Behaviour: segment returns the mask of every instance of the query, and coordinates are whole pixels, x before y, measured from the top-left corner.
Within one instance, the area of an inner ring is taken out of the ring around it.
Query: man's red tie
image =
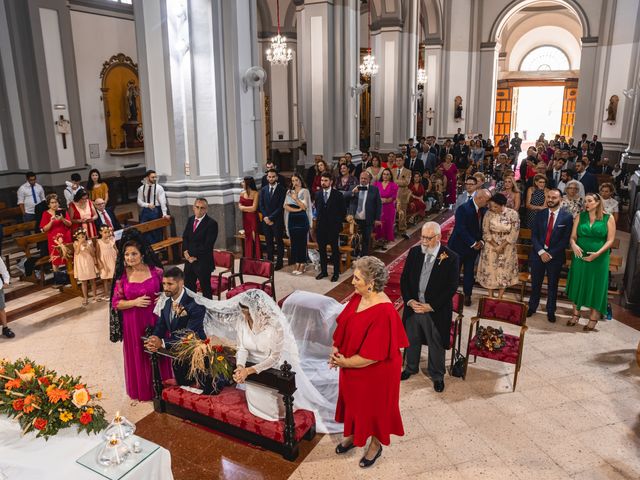
[[[551,237],[554,224],[554,212],[550,212],[549,217],[546,234],[545,241],[545,247],[549,247]]]
[[[193,231],[194,233],[198,225],[199,221],[198,219],[194,219],[193,227]]]

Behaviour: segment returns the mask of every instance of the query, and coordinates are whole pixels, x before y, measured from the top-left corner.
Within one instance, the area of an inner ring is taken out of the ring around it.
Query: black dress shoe
[[[316,280],[320,280],[324,278],[328,277],[328,273],[324,272],[320,272],[316,277]]]
[[[340,274],[334,273],[331,278],[331,282],[337,282],[339,279],[339,275]]]
[[[7,338],[14,338],[15,336],[15,334],[9,327],[5,326],[2,329],[2,335],[6,337]]]
[[[372,466],[381,455],[382,451],[382,447],[381,445],[378,451],[373,459],[369,460],[366,457],[366,455],[362,457],[359,463],[360,468],[367,468]]]
[[[401,374],[401,381],[407,380],[410,376],[414,375],[416,373],[410,372],[407,370],[403,370]]]
[[[470,296],[466,296],[464,301],[464,305],[467,306],[471,306],[472,302]]]
[[[434,390],[439,393],[443,392],[445,387],[444,381],[442,380],[437,380],[439,381],[434,381]]]
[[[528,309],[526,315],[528,317],[530,317],[534,315],[535,313],[536,312],[530,309]]]
[[[351,444],[347,446],[343,446],[342,443],[340,443],[336,446],[335,450],[336,454],[343,454],[349,451],[354,448],[355,448],[355,446],[352,442]]]
[[[555,323],[556,321],[556,319],[555,314],[548,314],[547,318],[550,323]]]

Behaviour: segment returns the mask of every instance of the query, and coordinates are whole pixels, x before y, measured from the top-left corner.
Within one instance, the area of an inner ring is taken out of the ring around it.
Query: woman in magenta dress
[[[386,167],[381,174],[381,181],[372,184],[379,189],[382,205],[382,210],[380,219],[381,223],[375,230],[377,240],[382,241],[384,247],[388,241],[394,241],[394,228],[396,213],[396,202],[398,191],[398,186],[393,180],[391,171]]]
[[[64,244],[71,243],[71,222],[67,213],[60,209],[58,198],[56,194],[49,194],[46,198],[48,209],[43,213],[40,225],[41,230],[47,233],[49,256],[54,271],[57,271],[59,267],[64,266],[67,262],[57,246],[56,240],[61,239]]]
[[[440,168],[447,179],[447,192],[445,200],[447,204],[455,204],[456,200],[457,186],[457,175],[458,171],[457,167],[453,163],[453,159],[452,155],[448,154],[445,157],[444,162],[437,168]]]
[[[163,272],[160,261],[137,230],[131,229],[124,234],[122,239],[114,276],[115,281],[112,290],[111,307],[121,314],[122,322],[122,329],[120,338],[123,342],[125,383],[127,395],[135,401],[147,401],[153,399],[152,371],[149,355],[144,352],[141,338],[145,333],[145,328],[155,326],[157,318],[153,313],[156,297],[162,290],[162,280]],[[161,358],[159,363],[162,379],[173,378],[171,363],[169,358]],[[114,341],[112,322],[111,340]]]
[[[333,351],[329,361],[331,366],[340,368],[338,401],[335,420],[344,424],[344,438],[335,450],[337,454],[343,454],[356,446],[363,447],[371,436],[369,446],[359,464],[363,468],[373,465],[382,452],[382,445],[390,445],[390,435],[404,436],[404,431],[399,406],[400,377],[402,365],[402,355],[400,349],[409,345],[400,317],[388,297],[383,290],[388,280],[389,274],[383,262],[375,257],[365,256],[354,263],[353,282],[356,293],[336,320],[337,325],[333,338]]]
[[[249,176],[243,178],[241,185],[243,190],[240,195],[239,208],[242,212],[243,228],[245,233],[244,246],[244,256],[250,258],[259,259],[262,257],[258,226],[259,222],[258,215],[258,193],[254,178]]]

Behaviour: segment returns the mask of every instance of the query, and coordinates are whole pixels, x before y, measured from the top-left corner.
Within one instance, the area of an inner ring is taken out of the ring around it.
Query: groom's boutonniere
[[[448,257],[447,253],[444,250],[438,257],[439,262],[438,265],[440,265],[441,264],[443,260],[447,259]]]
[[[176,317],[183,317],[187,315],[187,313],[186,309],[182,305],[178,303],[174,303],[172,306],[172,309]]]

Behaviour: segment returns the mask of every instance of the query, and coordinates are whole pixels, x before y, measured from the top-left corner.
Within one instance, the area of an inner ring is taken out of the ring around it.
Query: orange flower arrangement
[[[69,399],[70,395],[69,391],[53,387],[53,388],[46,390],[47,396],[50,402],[54,404],[60,401],[64,401]]]
[[[36,396],[32,394],[28,394],[24,399],[24,405],[23,412],[26,413],[31,413],[36,408],[40,409],[36,402]]]
[[[22,381],[20,378],[16,378],[6,382],[5,386],[4,384],[4,389],[9,390],[11,390],[15,388],[20,388]]]

